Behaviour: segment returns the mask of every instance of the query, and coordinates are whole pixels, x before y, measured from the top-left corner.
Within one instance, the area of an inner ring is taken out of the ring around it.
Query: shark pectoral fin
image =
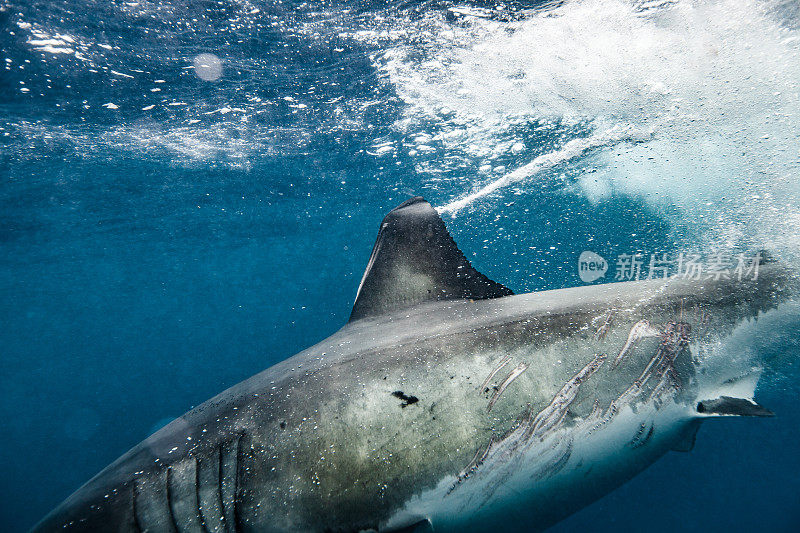
[[[737,416],[760,417],[770,417],[775,416],[773,412],[769,410],[750,399],[730,397],[731,396],[720,396],[719,398],[700,401],[697,405],[697,412],[706,416]]]
[[[382,221],[376,242],[358,290],[350,321],[397,311],[427,301],[463,299],[484,299],[501,297],[513,294],[510,289],[493,281],[475,269],[456,245],[436,210],[421,197],[414,197],[388,213]]]

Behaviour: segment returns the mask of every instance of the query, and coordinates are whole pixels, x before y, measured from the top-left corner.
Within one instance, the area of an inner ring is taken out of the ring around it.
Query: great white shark
[[[348,323],[331,337],[223,392],[167,425],[114,462],[73,494],[35,527],[34,532],[315,532],[487,530],[519,518],[529,530],[545,529],[629,480],[670,450],[690,450],[701,422],[710,417],[772,415],[752,399],[760,370],[756,366],[730,375],[701,376],[703,357],[755,326],[761,318],[797,295],[795,274],[775,261],[763,261],[751,277],[714,276],[621,282],[516,295],[474,269],[453,241],[438,213],[423,199],[416,196],[390,212],[383,220]]]

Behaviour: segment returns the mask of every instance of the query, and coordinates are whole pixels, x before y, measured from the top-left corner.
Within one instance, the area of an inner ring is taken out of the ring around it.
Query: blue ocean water
[[[452,2],[112,0],[0,1],[0,303],[1,529],[23,532],[95,473],[160,426],[215,394],[333,333],[345,322],[383,214],[416,193],[442,209],[453,237],[478,270],[520,292],[580,285],[576,257],[586,249],[613,260],[618,254],[768,248],[789,264],[799,264],[800,34],[796,1],[696,1]],[[708,422],[691,454],[670,454],[625,486],[557,526],[554,531],[796,531],[800,526],[800,422],[796,364],[800,334],[783,328],[762,344],[768,364],[757,398],[779,415],[773,420]]]

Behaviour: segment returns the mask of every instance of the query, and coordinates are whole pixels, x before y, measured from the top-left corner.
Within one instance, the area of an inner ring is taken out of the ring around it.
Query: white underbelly
[[[437,532],[455,530],[485,530],[512,522],[524,521],[526,529],[536,530],[546,528],[619,486],[655,461],[683,438],[694,420],[691,406],[669,400],[658,408],[653,404],[639,405],[636,413],[627,405],[611,417],[593,416],[556,429],[542,438],[533,438],[522,444],[512,438],[493,444],[484,458],[466,475],[460,477],[448,476],[433,489],[414,497],[385,526],[392,527],[428,518]]]

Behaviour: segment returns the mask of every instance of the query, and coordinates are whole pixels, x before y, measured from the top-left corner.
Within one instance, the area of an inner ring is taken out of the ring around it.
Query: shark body
[[[768,416],[772,414],[752,400],[759,369],[703,381],[698,374],[704,354],[725,344],[741,328],[753,327],[760,317],[794,297],[796,278],[778,263],[761,264],[756,279],[656,280],[608,284],[517,295],[474,270],[458,249],[435,210],[418,196],[395,209],[384,220],[348,324],[329,338],[216,396],[155,433],[93,478],[36,526],[33,531],[216,532],[486,530],[515,517],[532,530],[544,529],[621,485],[671,449],[690,450],[702,419],[720,416]]]

